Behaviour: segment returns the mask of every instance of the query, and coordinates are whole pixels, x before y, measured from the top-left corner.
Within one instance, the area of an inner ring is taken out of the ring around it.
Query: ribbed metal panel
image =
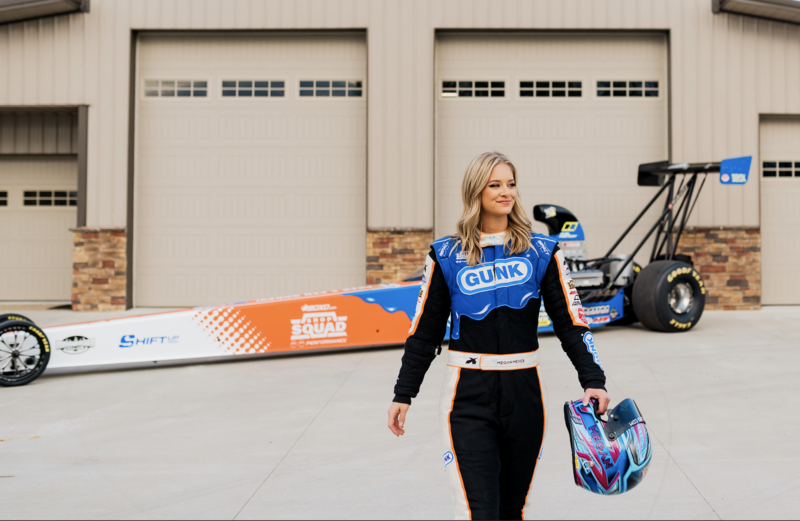
[[[77,154],[77,116],[69,114],[4,114],[0,113],[0,155],[34,154],[38,155],[63,154]]]
[[[125,225],[126,197],[130,30],[219,29],[368,29],[369,80],[368,117],[368,223],[370,227],[430,228],[433,224],[433,166],[434,34],[437,29],[647,29],[670,30],[671,104],[671,149],[673,161],[700,161],[753,153],[757,163],[759,113],[800,113],[800,26],[731,14],[712,14],[708,0],[102,0],[94,0],[90,12],[0,26],[0,105],[89,105],[88,225]],[[759,221],[759,188],[754,183],[742,188],[721,187],[712,182],[696,212],[695,225],[757,225]]]

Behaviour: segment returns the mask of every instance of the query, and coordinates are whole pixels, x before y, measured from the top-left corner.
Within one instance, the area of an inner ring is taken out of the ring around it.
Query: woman
[[[485,519],[521,519],[531,509],[530,492],[546,429],[542,382],[539,378],[537,329],[541,298],[563,347],[577,370],[581,385],[585,389],[584,404],[595,398],[602,414],[610,401],[604,387],[605,377],[568,268],[555,240],[531,232],[531,225],[521,205],[516,187],[516,169],[500,152],[479,154],[468,166],[462,184],[463,213],[457,225],[458,235],[434,242],[426,262],[421,291],[407,341],[389,415],[389,427],[396,436],[404,434],[403,424],[412,398],[416,397],[426,372],[438,352],[446,330],[448,318],[452,318],[447,371],[441,402],[444,461],[453,492],[456,518]]]

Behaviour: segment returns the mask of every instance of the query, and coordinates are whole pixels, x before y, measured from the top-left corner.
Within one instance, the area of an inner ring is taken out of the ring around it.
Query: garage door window
[[[285,97],[285,80],[222,80],[222,97],[250,98],[259,97]]]
[[[556,98],[575,97],[582,97],[582,81],[555,81],[547,80],[525,81],[520,81],[520,97],[552,97]]]
[[[8,192],[6,191],[0,191],[0,207],[7,207],[8,205]]]
[[[150,98],[156,97],[169,98],[180,98],[207,97],[208,82],[205,80],[144,80],[144,96]]]
[[[302,97],[361,97],[363,92],[363,82],[359,80],[301,80],[299,94]]]
[[[39,206],[54,207],[77,206],[77,192],[65,190],[32,190],[23,192],[23,206]]]
[[[795,177],[800,178],[800,161],[764,161],[762,164],[762,175],[766,178],[788,178]]]
[[[638,98],[645,97],[659,97],[659,81],[650,81],[636,80],[632,81],[620,80],[602,80],[597,82],[597,97],[634,97]]]
[[[483,98],[488,97],[499,98],[505,96],[505,81],[493,80],[444,80],[442,84],[441,96],[444,98],[454,97],[465,98]]]

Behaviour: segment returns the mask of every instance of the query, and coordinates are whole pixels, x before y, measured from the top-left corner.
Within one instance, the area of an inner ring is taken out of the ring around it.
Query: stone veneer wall
[[[681,238],[679,252],[691,256],[695,267],[703,277],[707,290],[705,310],[740,310],[761,309],[761,237],[759,228],[711,228],[693,227],[687,229]]]
[[[430,245],[433,241],[433,231],[401,230],[389,230],[385,231],[367,231],[367,284],[373,284],[398,282],[416,270],[424,266],[426,256],[430,249]]]
[[[120,311],[126,309],[127,282],[126,233],[125,228],[98,228],[82,227],[71,229],[73,236],[73,274],[72,307],[73,311]]]

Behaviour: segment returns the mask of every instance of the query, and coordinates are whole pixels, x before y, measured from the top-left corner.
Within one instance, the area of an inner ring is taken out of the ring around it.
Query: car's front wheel
[[[672,260],[662,260],[653,262],[644,268],[637,278],[633,288],[632,303],[637,317],[645,327],[654,331],[675,332],[687,331],[695,326],[701,317],[704,309],[706,291],[701,275],[688,263]]]
[[[37,326],[30,322],[18,321],[8,321],[0,325],[0,386],[19,386],[27,384],[39,377],[45,371],[50,355],[50,343],[44,332]]]

